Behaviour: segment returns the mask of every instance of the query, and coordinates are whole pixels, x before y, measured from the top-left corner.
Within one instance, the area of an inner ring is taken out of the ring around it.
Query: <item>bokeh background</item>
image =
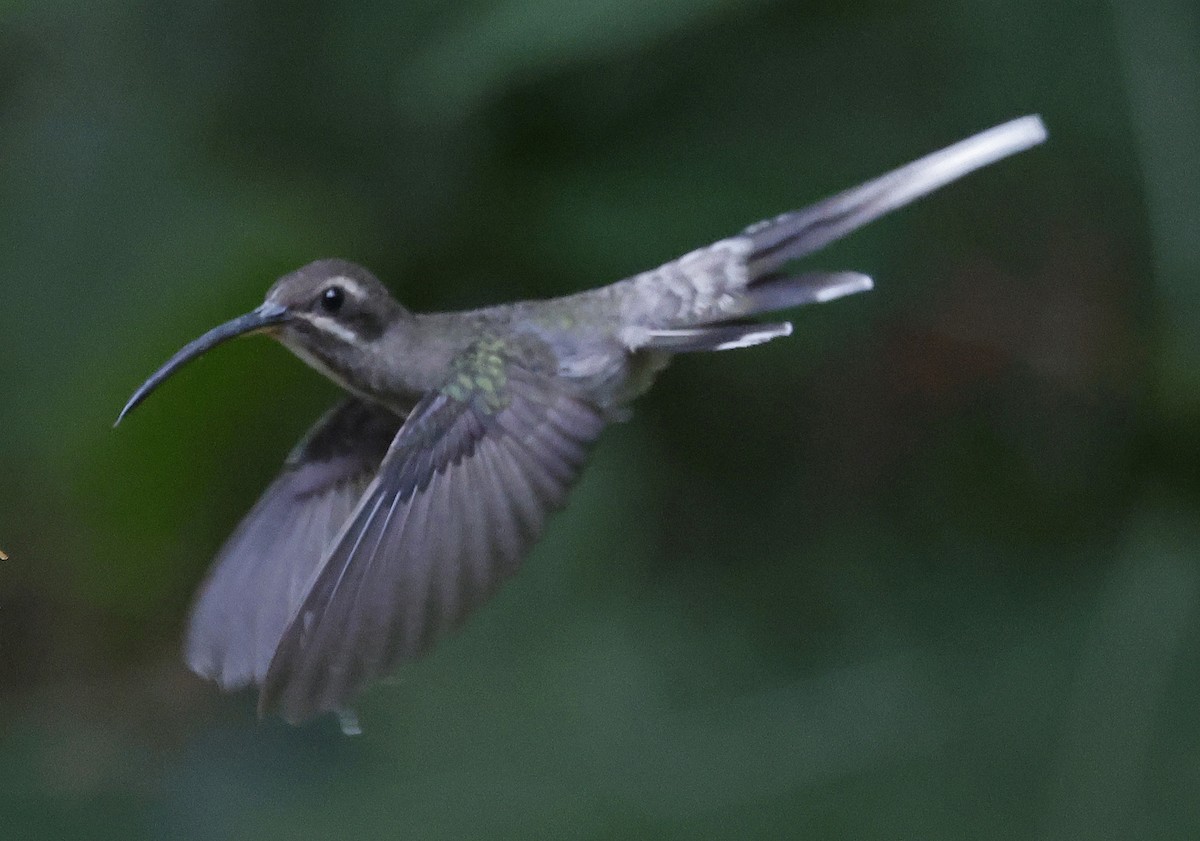
[[[1185,0],[922,0],[796,3],[746,0],[473,0],[469,2],[6,0],[0,15],[0,547],[13,557],[0,566],[0,838],[47,838],[1200,838],[1200,317],[1200,10]],[[810,259],[810,265],[871,272],[876,292],[796,313],[797,335],[753,350],[680,359],[627,423],[608,432],[572,501],[517,578],[455,638],[361,702],[364,737],[345,739],[332,719],[294,730],[187,674],[176,652],[191,593],[220,544],[336,390],[277,346],[258,338],[225,347],[183,372],[116,432],[110,424],[132,388],[188,338],[255,305],[275,276],[322,255],[369,264],[412,309],[446,309],[578,291],[647,268],[759,219],[834,192],[994,123],[1031,111],[1046,116],[1051,143],[965,180]]]

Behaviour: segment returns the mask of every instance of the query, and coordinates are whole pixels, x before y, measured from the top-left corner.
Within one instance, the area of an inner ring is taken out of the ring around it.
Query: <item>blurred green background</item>
[[[11,0],[0,4],[0,547],[13,557],[0,567],[0,838],[46,838],[1200,838],[1200,457],[1200,8],[1183,0],[953,0],[786,3],[767,0],[474,0],[462,2]],[[274,277],[318,256],[345,256],[372,267],[412,309],[453,308],[571,292],[618,279],[1009,118],[1043,113],[1052,141],[878,223],[809,262],[872,273],[876,292],[797,313],[795,337],[751,350],[681,359],[599,447],[579,489],[517,578],[454,639],[362,700],[363,738],[344,739],[331,719],[300,730],[255,717],[249,694],[225,697],[185,672],[176,651],[190,596],[217,548],[336,389],[266,339],[244,340],[188,368],[116,432],[109,427],[129,392],[186,339],[256,304]]]

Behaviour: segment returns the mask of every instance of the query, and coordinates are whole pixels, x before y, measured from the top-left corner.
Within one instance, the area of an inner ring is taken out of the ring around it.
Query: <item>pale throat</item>
[[[382,405],[402,416],[407,414],[415,402],[415,397],[397,395],[374,389],[369,390],[363,387],[363,376],[356,377],[359,382],[351,381],[340,365],[333,364],[322,355],[314,352],[301,338],[293,339],[284,334],[276,336],[282,344],[303,362],[333,382],[348,393],[370,402]],[[344,339],[351,348],[360,344],[357,335],[351,329],[340,324],[335,325],[336,329],[330,329],[327,324],[319,324],[329,333]],[[310,319],[312,323],[317,324],[321,321],[332,321],[318,316]],[[360,361],[368,361],[360,356]]]

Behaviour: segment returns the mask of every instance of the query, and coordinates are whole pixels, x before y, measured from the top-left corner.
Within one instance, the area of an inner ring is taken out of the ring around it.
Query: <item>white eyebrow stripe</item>
[[[355,280],[346,276],[335,276],[325,288],[334,285],[340,286],[347,293],[358,300],[362,300],[366,298],[366,292],[360,284]]]

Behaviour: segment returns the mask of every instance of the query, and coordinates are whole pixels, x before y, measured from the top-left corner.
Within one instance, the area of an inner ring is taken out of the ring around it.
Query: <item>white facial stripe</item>
[[[366,297],[366,292],[357,281],[345,276],[337,276],[331,280],[330,285],[335,285],[339,286],[349,295],[361,301]]]
[[[297,317],[304,319],[319,329],[337,336],[347,342],[356,342],[358,337],[356,333],[348,327],[332,318],[314,313],[297,313]]]

